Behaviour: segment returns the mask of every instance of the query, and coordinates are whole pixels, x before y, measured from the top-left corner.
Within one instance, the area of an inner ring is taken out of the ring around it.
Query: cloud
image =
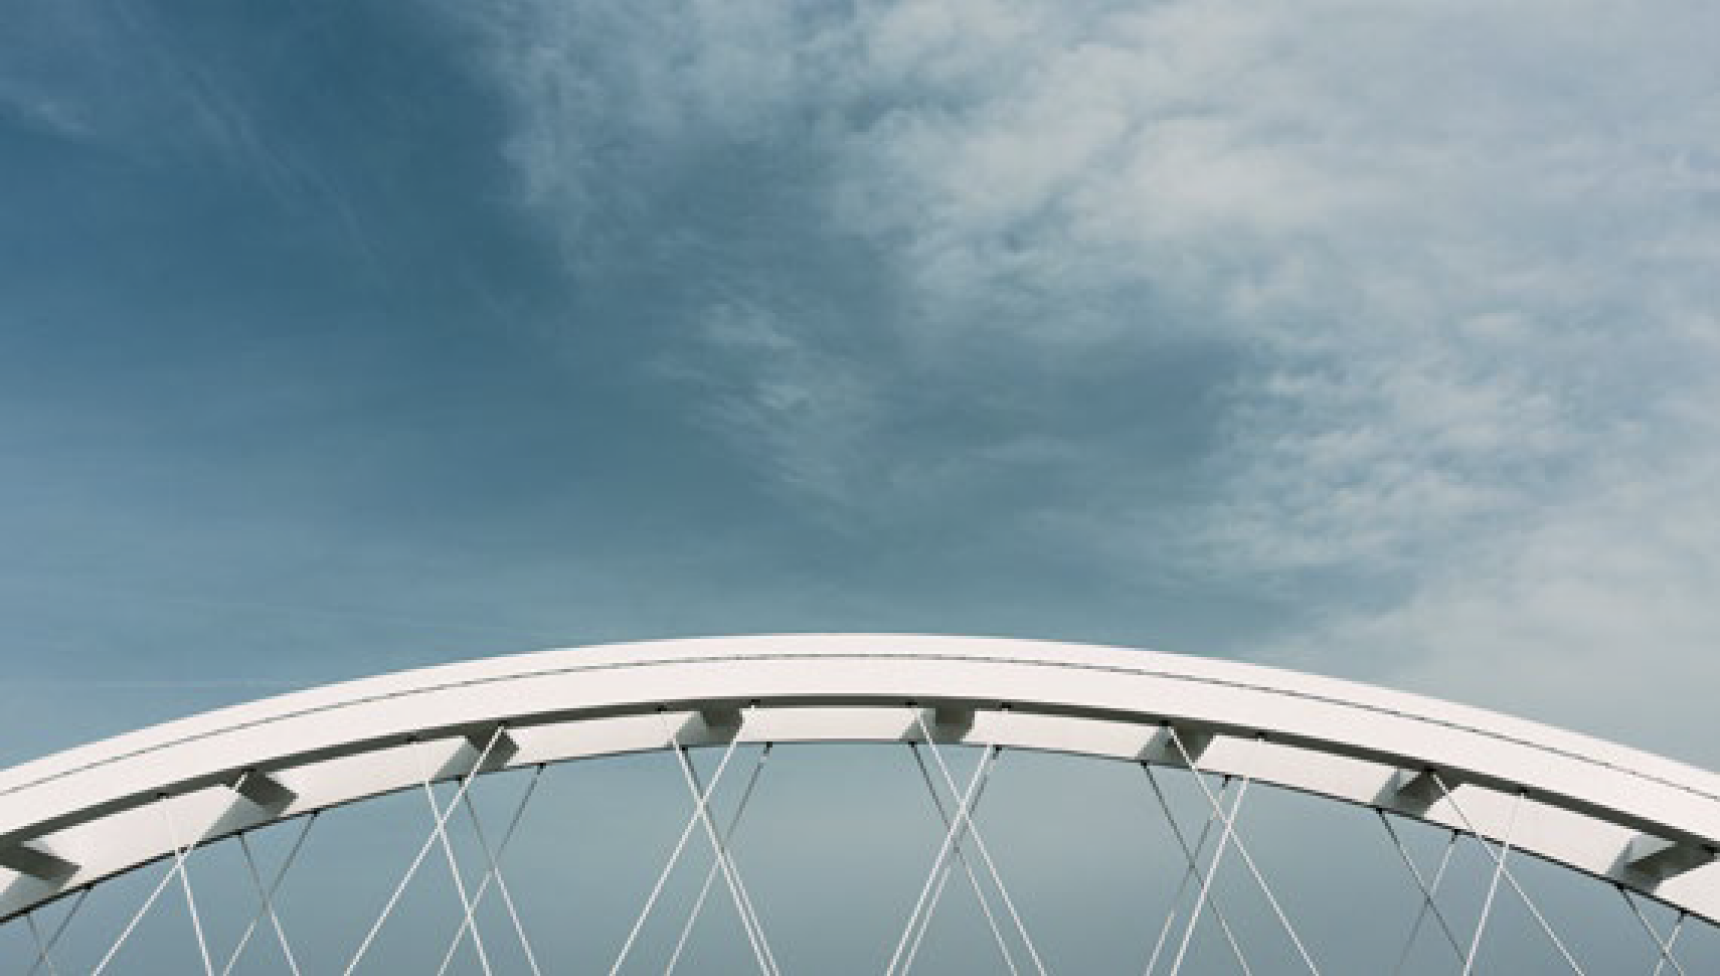
[[[1269,569],[1406,556],[1536,501],[1590,451],[1606,426],[1647,420],[1654,398],[1620,390],[1620,376],[1684,358],[1674,320],[1699,314],[1709,297],[1702,246],[1681,254],[1667,242],[1711,239],[1712,214],[1666,174],[1674,159],[1714,158],[1704,103],[1649,102],[1651,90],[1701,95],[1713,72],[1692,72],[1701,59],[1675,60],[1645,79],[1638,48],[1564,30],[1538,37],[1546,11],[1507,16],[1425,8],[1388,18],[1336,3],[1281,14],[1253,5],[1121,7],[1077,26],[1008,33],[989,81],[955,108],[906,106],[848,137],[837,215],[901,255],[904,284],[928,308],[915,328],[996,325],[1029,356],[1051,341],[1118,344],[1185,329],[1247,348],[1253,368],[1226,392],[1227,439],[1212,448],[1222,479],[1209,547]],[[1438,42],[1491,31],[1517,42],[1455,65]],[[1622,76],[1646,89],[1635,117],[1609,88]],[[1155,296],[1180,316],[1130,315],[1135,295]],[[893,8],[873,30],[891,38],[890,16],[914,17],[912,6]]]
[[[1442,560],[1429,567],[1408,599],[1365,613],[1348,607],[1312,631],[1287,641],[1288,659],[1330,669],[1337,662],[1359,663],[1376,680],[1619,738],[1712,767],[1720,762],[1704,691],[1720,679],[1720,613],[1713,604],[1720,576],[1713,554],[1720,543],[1720,511],[1711,500],[1720,466],[1710,454],[1640,470],[1633,461],[1589,478],[1587,495],[1550,506],[1462,561]]]
[[[490,69],[515,99],[514,155],[529,204],[553,227],[592,288],[622,261],[657,261],[654,281],[677,296],[662,317],[666,362],[704,398],[704,414],[795,503],[842,519],[1003,524],[1126,571],[1187,572],[1323,608],[1279,648],[1291,656],[1329,645],[1365,657],[1383,643],[1415,647],[1422,684],[1451,683],[1466,654],[1577,655],[1555,606],[1613,592],[1607,632],[1670,630],[1664,662],[1689,662],[1720,624],[1695,595],[1710,566],[1675,540],[1705,519],[1720,439],[1692,405],[1717,402],[1714,263],[1720,256],[1720,72],[1700,41],[1720,28],[1710,5],[1672,2],[1652,16],[1601,3],[1375,5],[1329,0],[1283,8],[1246,2],[1133,4],[972,0],[791,11],[769,4],[687,3],[673,10],[518,1],[483,19]],[[1463,653],[1405,636],[1441,623],[1468,626]],[[1487,636],[1511,607],[1526,607],[1507,646]]]
[[[717,304],[704,310],[696,341],[704,347],[703,360],[728,359],[729,369],[695,369],[682,360],[679,366],[694,384],[705,387],[707,419],[718,430],[754,452],[754,461],[766,465],[795,494],[839,504],[850,494],[848,471],[861,460],[855,456],[884,406],[875,394],[876,380],[866,374],[864,366],[820,348],[772,311],[758,306]]]

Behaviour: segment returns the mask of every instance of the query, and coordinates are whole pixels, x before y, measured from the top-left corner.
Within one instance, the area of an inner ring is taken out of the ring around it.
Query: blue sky
[[[0,534],[7,760],[258,693],[411,665],[609,639],[781,630],[904,630],[1056,637],[1270,661],[1501,707],[1714,763],[1706,701],[1717,671],[1720,275],[1720,69],[1707,48],[1720,15],[1706,2],[1471,4],[1002,2],[876,4],[452,2],[238,5],[26,0],[0,39]]]
[[[721,633],[862,630],[995,634],[1111,643],[1275,663],[1492,706],[1720,767],[1712,704],[1720,669],[1720,146],[1720,7],[1709,0],[1475,0],[766,2],[762,0],[373,0],[255,3],[14,0],[0,42],[0,765],[220,704],[395,668],[611,640]],[[1017,864],[1059,864],[1038,819],[1135,839],[1135,818],[1087,766],[1047,771],[1026,758]],[[1087,932],[1111,915],[1059,910],[1068,898],[1146,891],[1152,875],[1109,853],[1036,896],[1053,944],[1132,960],[1140,945]],[[563,798],[602,824],[674,827],[679,783],[622,763]],[[826,821],[795,816],[823,780],[792,778],[772,831],[814,848]],[[892,911],[893,882],[920,864],[897,850],[852,892]],[[1337,863],[1295,844],[1282,855],[1293,873],[1324,880]],[[803,925],[805,952],[845,926],[846,908]],[[586,865],[629,871],[592,829]],[[756,855],[792,877],[801,854]]]

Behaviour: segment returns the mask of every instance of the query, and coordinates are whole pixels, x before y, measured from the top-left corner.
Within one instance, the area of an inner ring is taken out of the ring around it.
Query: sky
[[[1464,700],[1719,767],[1711,695],[1720,675],[1720,145],[1720,7],[1704,0],[1478,2],[985,0],[892,3],[539,0],[232,3],[18,0],[0,38],[0,764],[257,695],[416,665],[611,640],[744,632],[901,631],[1044,637],[1265,662]]]

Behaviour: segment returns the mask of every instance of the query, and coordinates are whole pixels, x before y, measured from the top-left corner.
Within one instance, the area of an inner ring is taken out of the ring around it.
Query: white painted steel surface
[[[1528,721],[1408,694],[1268,667],[1134,650],[1006,639],[885,635],[789,635],[675,640],[560,650],[422,669],[327,686],[206,713],[53,755],[0,773],[0,919],[162,857],[193,836],[202,841],[419,784],[427,768],[439,779],[466,774],[499,724],[507,730],[484,767],[498,769],[687,744],[745,741],[911,741],[919,736],[918,714],[929,714],[940,741],[1059,751],[1181,766],[1173,726],[1199,767],[1403,813],[1460,830],[1497,838],[1516,795],[1526,796],[1512,839],[1514,847],[1618,883],[1713,922],[1720,921],[1720,777],[1673,761]]]

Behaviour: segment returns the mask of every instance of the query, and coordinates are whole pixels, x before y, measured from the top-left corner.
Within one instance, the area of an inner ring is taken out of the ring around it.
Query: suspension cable
[[[539,763],[514,809],[498,845],[492,853],[484,838],[473,805],[468,796],[463,802],[490,862],[473,895],[474,906],[480,905],[492,882],[501,882],[499,859],[508,847],[533,796],[543,775],[545,764]],[[527,940],[507,889],[501,888],[530,966],[535,975],[540,972],[533,952]],[[469,923],[463,923],[450,942],[437,972],[437,976],[445,975],[464,936]]]
[[[91,972],[91,976],[100,976],[127,941],[137,926],[167,888],[174,880],[181,865],[176,861],[157,883],[138,910],[134,913],[117,938]]]
[[[1195,844],[1191,847],[1170,808],[1168,800],[1149,764],[1142,762],[1141,767],[1186,861],[1186,867],[1171,900],[1171,905],[1154,946],[1144,976],[1151,976],[1156,969],[1181,902],[1191,880],[1204,880],[1198,864],[1198,854],[1203,849],[1217,816],[1216,812],[1209,812]],[[1210,899],[1215,918],[1244,975],[1252,976],[1252,970],[1228,921],[1215,896]],[[1232,781],[1228,776],[1222,781],[1218,795],[1221,801],[1229,789]]]
[[[698,894],[680,933],[666,966],[664,976],[672,976],[685,950],[720,871],[718,864],[714,860],[707,871]],[[745,784],[736,808],[731,817],[724,836],[726,841],[732,846],[733,839],[752,797],[774,743],[766,742],[761,750]]]
[[[1671,957],[1671,949],[1683,931],[1685,923],[1690,917],[1687,912],[1680,910],[1678,917],[1673,926],[1665,943],[1661,958],[1650,976],[1660,976],[1664,971],[1665,964]]]
[[[1426,917],[1432,913],[1460,962],[1463,957],[1463,948],[1436,902],[1435,894],[1444,877],[1457,841],[1457,833],[1450,834],[1431,883],[1426,881],[1420,869],[1416,866],[1400,836],[1383,811],[1376,808],[1375,813],[1416,884],[1423,899],[1392,974],[1397,976],[1405,965]]]
[[[195,844],[195,840],[182,847],[179,842],[177,830],[167,798],[163,797],[158,804],[178,866],[178,874],[189,914],[196,943],[206,976],[215,976],[213,964],[194,895],[187,864],[190,851]]]
[[[1637,920],[1656,945],[1658,952],[1655,974],[1662,972],[1665,964],[1669,962],[1681,976],[1688,976],[1683,967],[1671,953],[1671,940],[1663,940],[1641,910],[1639,906],[1622,885],[1615,884],[1615,888],[1630,909]],[[1682,922],[1684,916],[1681,912],[1678,922]],[[1677,932],[1675,927],[1674,938]]]
[[[1168,976],[1176,976],[1181,970],[1202,911],[1211,893],[1211,886],[1216,877],[1223,857],[1235,836],[1235,821],[1241,807],[1251,780],[1245,775],[1241,780],[1228,816],[1217,809],[1222,823],[1220,838],[1185,927]]]
[[[955,861],[960,864],[978,900],[985,919],[1006,966],[1012,976],[1019,976],[1019,970],[1014,960],[990,903],[971,864],[959,844],[954,851]],[[940,821],[947,829],[950,819],[942,799],[916,743],[910,741],[908,745]],[[945,878],[950,873],[946,868]]]
[[[531,970],[535,976],[542,976],[541,972],[510,889],[502,872],[498,861],[499,853],[491,849],[471,797],[467,795],[462,801],[472,825],[475,835],[488,863],[484,877],[493,879]],[[474,893],[474,908],[479,902],[480,895]]]
[[[1170,930],[1180,910],[1181,903],[1191,881],[1201,879],[1194,863],[1189,863],[1185,867],[1178,884],[1169,901],[1169,907],[1145,969],[1144,976],[1153,976],[1162,953]],[[1208,812],[1193,849],[1196,855],[1205,850],[1205,845],[1217,817],[1214,813]],[[1227,776],[1221,784],[1219,796],[1222,798],[1228,793],[1232,780]],[[1156,777],[1151,780],[1156,787]]]
[[[930,930],[933,918],[941,903],[954,869],[956,861],[962,854],[962,842],[975,826],[977,812],[990,785],[990,775],[989,771],[975,793],[969,806],[968,824],[958,834],[950,852],[950,858],[946,860],[940,872],[925,912],[902,964],[901,973],[906,974],[911,970]],[[1001,759],[1001,748],[996,756]]]
[[[393,890],[384,907],[342,972],[342,976],[350,976],[360,963],[396,907],[400,898],[435,844],[459,800],[467,793],[476,778],[476,771],[482,768],[495,746],[504,736],[506,728],[498,724],[472,766],[473,772],[463,777],[452,801],[447,809],[437,814],[432,832],[424,841],[404,874]]]
[[[1519,792],[1512,806],[1499,854],[1495,859],[1495,866],[1462,970],[1462,976],[1471,976],[1486,925],[1488,921],[1500,881],[1506,872],[1506,860],[1510,852],[1516,822],[1523,798],[1523,793]]]
[[[433,830],[449,870],[452,881],[463,910],[462,927],[469,927],[473,947],[484,976],[494,976],[488,954],[475,920],[475,904],[468,895],[458,860],[453,849],[452,842],[445,828],[447,817],[435,796],[429,773],[424,767],[421,753],[417,758],[419,762],[421,786],[433,820]],[[463,791],[460,796],[450,802],[446,811],[450,815],[467,795]]]
[[[1255,863],[1245,844],[1237,836],[1236,845],[1240,857],[1267,900],[1279,922],[1295,947],[1303,962],[1313,976],[1320,976],[1320,972],[1281,905]],[[1170,740],[1189,769],[1197,773],[1194,779],[1215,810],[1219,809],[1216,798],[1201,776],[1193,758],[1174,725],[1166,725]]]
[[[261,896],[261,904],[248,923],[222,969],[221,976],[229,976],[258,928],[266,916],[272,920],[278,940],[287,956],[289,966],[296,976],[299,971],[273,906],[273,900],[284,880],[289,869],[296,860],[313,825],[321,814],[316,810],[307,816],[285,858],[266,889],[261,884],[252,854],[244,834],[239,835],[240,847],[245,853],[249,870]]]
[[[687,786],[695,802],[695,816],[704,829],[736,908],[742,919],[743,927],[764,976],[780,976],[755,910],[740,878],[738,868],[733,864],[709,811],[709,793],[701,789],[685,746],[681,745],[675,733],[671,731],[670,742]]]
[[[26,926],[30,932],[37,951],[37,964],[46,964],[49,970],[50,976],[59,976],[59,970],[50,956],[47,943],[44,939],[32,911],[25,914],[25,915]]]
[[[43,965],[48,965],[51,972],[55,969],[50,955],[57,946],[73,919],[78,913],[87,899],[92,889],[87,887],[79,891],[70,908],[44,942],[38,937],[38,951],[37,958],[25,976],[35,976]],[[34,909],[28,917],[34,918]]]
[[[976,766],[965,791],[960,794],[961,798],[934,859],[932,867],[923,885],[886,970],[886,976],[897,976],[898,970],[921,916],[954,842],[967,823],[974,799],[993,766],[997,750],[995,746],[988,744]]]
[[[1047,976],[1047,971],[1007,887],[1004,883],[982,835],[973,821],[970,807],[966,833],[972,836],[976,850],[1011,919],[1033,965],[1039,976]],[[955,780],[934,740],[923,711],[916,709],[914,714],[922,736],[946,786],[954,794]],[[999,747],[990,746],[995,755]]]
[[[1461,820],[1469,833],[1477,838],[1485,852],[1496,861],[1503,873],[1504,879],[1536,920],[1541,929],[1553,943],[1566,963],[1577,976],[1586,976],[1582,968],[1549,923],[1539,908],[1522,887],[1509,869],[1503,867],[1503,858],[1493,851],[1492,847],[1480,841],[1480,833],[1456,799],[1451,790],[1437,771],[1430,771],[1430,775]],[[1526,792],[1519,791],[1513,810],[1526,799]]]
[[[686,823],[625,939],[609,972],[609,976],[616,976],[624,964],[692,835],[699,825],[699,814],[696,809]],[[730,740],[701,798],[708,798],[718,785],[739,742],[738,736]]]
[[[241,833],[237,839],[249,876],[261,899],[263,912],[270,921],[292,976],[302,976],[281,922],[274,908],[270,892],[264,885],[247,837]],[[232,960],[223,969],[222,976],[227,976],[231,969]],[[255,929],[255,921],[246,930],[245,939]],[[236,961],[238,952],[233,955]]]

